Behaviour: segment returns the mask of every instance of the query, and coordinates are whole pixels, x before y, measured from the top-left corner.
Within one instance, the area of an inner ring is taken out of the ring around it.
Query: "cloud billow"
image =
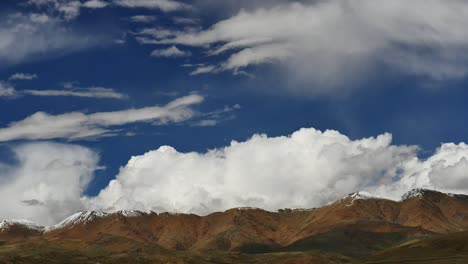
[[[164,146],[141,155],[132,157],[115,178],[96,197],[88,197],[83,194],[95,171],[99,169],[99,155],[91,149],[70,144],[43,143],[27,143],[11,146],[17,161],[14,165],[0,163],[0,198],[9,202],[0,208],[0,218],[25,218],[44,224],[53,224],[78,210],[99,210],[112,211],[122,209],[135,209],[205,214],[240,206],[252,206],[273,210],[286,207],[314,207],[323,205],[356,191],[366,191],[385,198],[397,199],[410,189],[420,187],[458,193],[468,193],[467,173],[468,147],[465,143],[456,144],[452,143],[442,144],[433,155],[426,159],[418,159],[418,146],[392,145],[390,133],[374,137],[352,140],[334,130],[321,131],[311,128],[303,128],[289,136],[269,137],[265,135],[256,135],[243,142],[233,141],[230,145],[203,153],[195,152],[182,153],[169,146]]]

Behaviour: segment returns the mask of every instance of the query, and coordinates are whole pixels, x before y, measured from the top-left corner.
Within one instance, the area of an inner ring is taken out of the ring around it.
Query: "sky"
[[[205,214],[243,205],[273,210],[288,207],[318,207],[353,192],[363,191],[394,200],[413,188],[428,188],[449,192],[468,193],[468,125],[466,121],[468,90],[468,2],[460,0],[418,0],[410,1],[357,0],[251,1],[237,0],[3,0],[0,4],[0,198],[9,203],[0,209],[0,219],[27,219],[50,225],[77,211],[134,209]]]

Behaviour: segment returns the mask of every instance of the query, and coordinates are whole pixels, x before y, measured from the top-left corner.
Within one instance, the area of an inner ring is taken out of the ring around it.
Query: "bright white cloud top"
[[[98,155],[90,149],[73,145],[49,143],[30,143],[17,146],[12,149],[20,162],[16,165],[0,165],[1,179],[0,198],[9,200],[8,205],[0,208],[0,218],[19,217],[50,224],[79,209],[94,209],[111,211],[121,209],[137,209],[180,212],[189,212],[203,214],[238,206],[255,206],[273,210],[285,207],[313,207],[322,205],[355,191],[365,191],[378,196],[397,199],[405,192],[416,187],[432,188],[443,191],[462,193],[468,193],[466,169],[468,165],[468,147],[465,143],[455,144],[451,143],[443,144],[432,156],[424,160],[417,157],[417,146],[391,145],[391,134],[385,134],[375,137],[352,140],[336,131],[327,130],[323,132],[311,128],[298,130],[289,136],[275,137],[256,135],[244,142],[233,142],[228,146],[203,153],[182,153],[169,146],[164,146],[139,156],[132,157],[116,177],[97,197],[85,197],[82,193],[92,178],[93,171],[98,169]]]

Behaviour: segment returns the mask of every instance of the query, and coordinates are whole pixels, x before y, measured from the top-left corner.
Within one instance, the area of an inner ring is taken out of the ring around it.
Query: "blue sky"
[[[100,156],[86,184],[79,188],[78,197],[95,196],[119,175],[119,168],[124,167],[132,156],[137,156],[165,145],[174,147],[181,154],[191,152],[201,155],[211,149],[221,150],[233,141],[246,142],[255,134],[266,134],[271,138],[287,136],[302,128],[338,131],[352,142],[388,133],[393,135],[389,148],[402,148],[406,145],[415,146],[410,156],[422,163],[440,152],[441,143],[458,143],[467,141],[468,126],[465,117],[467,112],[468,36],[461,30],[468,25],[468,4],[456,0],[448,4],[435,0],[430,3],[397,1],[384,7],[368,1],[273,1],[221,1],[199,0],[188,1],[162,0],[101,0],[83,1],[41,0],[19,1],[7,0],[0,4],[0,138],[1,177],[11,180],[29,159],[18,154],[18,148],[41,143],[83,147]],[[303,203],[294,201],[300,205],[314,205],[357,188],[377,188],[367,182],[338,190],[335,195]],[[175,107],[169,106],[175,100],[187,100]],[[38,217],[43,222],[54,221]],[[393,179],[405,178],[399,174]],[[464,154],[455,161],[463,160]]]

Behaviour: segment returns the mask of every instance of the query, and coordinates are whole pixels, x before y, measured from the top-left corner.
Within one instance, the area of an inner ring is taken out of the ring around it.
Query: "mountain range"
[[[255,208],[236,208],[203,216],[191,214],[145,212],[141,211],[121,211],[110,213],[91,211],[79,212],[50,227],[41,226],[25,220],[5,220],[0,223],[0,263],[404,263],[412,261],[424,261],[419,263],[468,263],[468,209],[468,196],[444,193],[432,190],[415,189],[403,195],[400,201],[377,198],[363,192],[351,194],[335,202],[319,208],[307,209],[283,209],[273,212]]]

